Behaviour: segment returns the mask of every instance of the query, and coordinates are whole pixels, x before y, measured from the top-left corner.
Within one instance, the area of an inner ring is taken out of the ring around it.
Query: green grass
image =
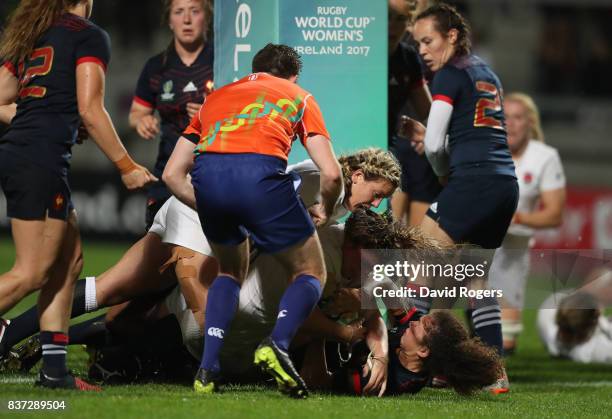
[[[526,329],[520,340],[517,354],[508,360],[507,366],[512,388],[511,393],[499,396],[484,394],[469,398],[458,396],[448,390],[426,389],[417,395],[382,399],[345,397],[316,394],[305,400],[289,400],[267,388],[248,386],[232,387],[221,394],[205,397],[198,396],[185,386],[155,384],[107,387],[101,394],[83,394],[65,391],[52,391],[33,388],[34,373],[27,375],[0,376],[0,417],[11,415],[22,418],[39,417],[42,412],[9,412],[6,407],[7,400],[65,400],[67,407],[62,413],[45,412],[51,416],[82,418],[87,417],[129,418],[133,417],[212,418],[351,418],[468,417],[612,417],[612,366],[576,364],[568,361],[551,359],[545,352],[538,338],[534,325],[535,310],[526,310]],[[87,244],[84,249],[85,259],[84,275],[100,273],[115,262],[129,245]],[[71,369],[85,376],[86,353],[79,347],[71,349],[69,360]],[[6,271],[12,263],[13,251],[10,241],[0,239],[0,272]],[[32,304],[35,299],[31,296],[8,314],[10,318]]]

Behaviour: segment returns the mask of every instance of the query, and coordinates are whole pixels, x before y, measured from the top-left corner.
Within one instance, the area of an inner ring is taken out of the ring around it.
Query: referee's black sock
[[[54,378],[60,378],[65,376],[68,372],[66,365],[66,358],[68,341],[68,337],[65,333],[61,332],[41,331],[40,336],[40,341],[42,349],[43,363],[42,371],[47,377]]]

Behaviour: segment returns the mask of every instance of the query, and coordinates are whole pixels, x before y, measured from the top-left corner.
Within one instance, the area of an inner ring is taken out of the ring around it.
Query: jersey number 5
[[[502,110],[500,93],[494,84],[482,81],[478,81],[476,84],[476,89],[481,92],[493,97],[493,99],[485,98],[480,98],[476,103],[476,109],[474,121],[474,127],[488,127],[498,129],[503,129],[502,121],[499,117],[491,116],[487,116],[487,110],[494,114],[499,114]]]
[[[40,64],[30,66],[25,72],[20,82],[21,88],[19,92],[19,97],[22,98],[31,97],[40,98],[45,96],[47,91],[46,87],[34,85],[30,85],[33,80],[36,76],[43,76],[49,73],[52,67],[54,55],[54,49],[51,47],[42,47],[34,50],[29,58],[29,63],[42,59]]]

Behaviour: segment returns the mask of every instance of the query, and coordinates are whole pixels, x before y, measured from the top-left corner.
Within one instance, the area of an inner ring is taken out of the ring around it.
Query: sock
[[[108,336],[109,332],[106,328],[105,319],[105,315],[101,315],[96,317],[74,325],[69,328],[69,341],[73,344],[77,344],[90,345],[99,347],[104,345],[109,341]]]
[[[496,298],[488,297],[480,299],[470,298],[470,306],[472,307],[471,316],[475,335],[479,337],[486,344],[496,349],[501,357],[503,354],[503,344],[501,322],[501,312],[500,307]]]
[[[208,292],[205,315],[204,338],[204,351],[200,367],[208,371],[212,371],[216,372],[220,371],[219,356],[223,343],[224,336],[235,314],[237,308],[240,290],[240,285],[232,278],[228,276],[222,275],[216,278],[213,283]]]
[[[0,354],[4,354],[21,341],[31,336],[39,331],[39,324],[37,306],[33,306],[12,320],[0,344]],[[88,312],[95,311],[97,307],[95,292],[95,277],[90,277],[77,281],[74,293],[71,318],[77,317]]]
[[[431,308],[432,302],[432,297],[430,296],[428,291],[429,289],[427,286],[410,283],[405,287],[415,290],[416,296],[409,298],[410,305],[416,308],[420,313],[424,314],[428,314]],[[420,296],[424,294],[425,296]]]
[[[42,369],[43,373],[49,377],[58,378],[65,376],[68,372],[66,365],[66,357],[68,341],[68,336],[62,332],[41,331],[40,336],[40,342],[42,347],[43,365]]]
[[[73,318],[81,315],[87,313],[94,311],[98,309],[98,305],[96,297],[95,277],[87,277],[78,281],[77,280],[74,293],[71,318]]]
[[[279,305],[279,312],[276,323],[271,335],[273,342],[282,350],[287,352],[291,341],[298,329],[310,314],[320,298],[322,292],[320,283],[315,277],[308,275],[299,275],[288,287],[284,293]]]

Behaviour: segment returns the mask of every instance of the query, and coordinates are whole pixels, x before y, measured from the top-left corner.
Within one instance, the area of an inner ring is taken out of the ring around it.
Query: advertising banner
[[[314,95],[321,108],[337,154],[369,146],[386,147],[387,138],[387,3],[368,0],[310,0],[297,2],[289,0],[240,0],[234,1],[215,2],[215,85],[219,87],[249,74],[251,59],[258,50],[269,42],[286,44],[295,48],[302,57],[304,66],[298,83]],[[292,163],[308,157],[302,146],[296,145],[290,157]]]

